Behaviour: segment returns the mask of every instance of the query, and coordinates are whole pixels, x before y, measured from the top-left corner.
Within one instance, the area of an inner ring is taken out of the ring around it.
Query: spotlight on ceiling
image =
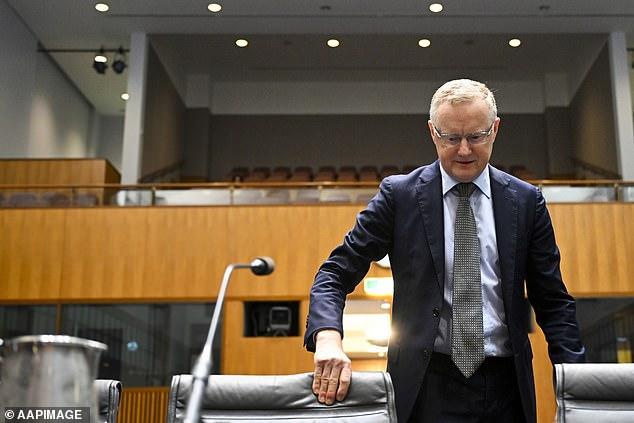
[[[429,10],[434,13],[438,13],[442,11],[443,9],[443,5],[439,3],[433,3],[429,5]]]
[[[121,94],[120,98],[124,101],[128,101],[130,97],[128,93],[126,92],[125,92]]]
[[[125,55],[124,51],[122,47],[120,47],[115,56],[115,58],[112,65],[112,69],[113,69],[115,73],[119,74],[123,73],[127,66],[125,62]]]
[[[96,3],[95,5],[95,9],[98,11],[103,13],[108,11],[109,9],[109,5],[105,3]]]
[[[336,39],[330,39],[327,41],[327,45],[332,48],[336,48],[340,46],[340,41]]]
[[[107,58],[105,55],[104,50],[102,47],[94,57],[93,65],[93,69],[99,74],[105,74],[106,71],[108,66],[107,63]]]
[[[217,13],[221,11],[222,10],[222,6],[220,4],[216,3],[210,3],[207,7],[209,11],[213,13]]]

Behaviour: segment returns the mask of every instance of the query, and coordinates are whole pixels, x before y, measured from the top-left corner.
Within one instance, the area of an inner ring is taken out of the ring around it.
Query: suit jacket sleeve
[[[526,278],[528,298],[534,309],[537,322],[544,332],[548,345],[549,355],[552,363],[573,362],[585,362],[585,350],[581,343],[576,316],[575,301],[568,293],[562,279],[560,271],[560,255],[556,244],[551,221],[542,193],[537,191],[536,195],[534,223],[529,234]]]
[[[321,329],[337,329],[343,336],[342,317],[346,295],[354,290],[356,286],[366,274],[372,261],[378,260],[385,256],[391,249],[393,234],[393,207],[391,179],[387,178],[381,183],[378,194],[371,200],[366,209],[359,213],[353,228],[344,238],[343,243],[334,249],[327,260],[322,264],[317,273],[310,294],[310,306],[306,326],[304,344],[309,351],[315,351],[314,334]]]

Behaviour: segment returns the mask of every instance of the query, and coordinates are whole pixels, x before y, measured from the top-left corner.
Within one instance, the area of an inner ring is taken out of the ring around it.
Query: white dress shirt
[[[498,251],[497,246],[493,206],[488,165],[485,169],[473,182],[477,187],[469,199],[475,218],[480,249],[480,259],[483,311],[484,356],[508,356],[512,354],[502,294]],[[441,164],[444,224],[445,260],[444,297],[440,315],[439,332],[435,341],[434,350],[446,354],[451,355],[451,333],[454,253],[454,232],[456,212],[459,199],[456,193],[451,189],[460,182],[446,173]]]

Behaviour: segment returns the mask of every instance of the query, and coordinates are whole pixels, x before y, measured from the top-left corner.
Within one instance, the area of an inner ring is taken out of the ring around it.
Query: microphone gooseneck
[[[249,268],[256,276],[272,274],[276,265],[271,257],[258,257],[248,264],[242,263],[231,264],[227,266],[224,273],[205,344],[201,353],[197,360],[192,372],[193,382],[192,389],[187,406],[184,423],[199,423],[199,416],[204,390],[208,380],[212,365],[212,348],[213,342],[217,328],[226,290],[232,273],[234,269],[242,269]]]

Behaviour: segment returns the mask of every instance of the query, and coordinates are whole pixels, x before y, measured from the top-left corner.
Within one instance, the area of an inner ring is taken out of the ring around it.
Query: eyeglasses
[[[459,134],[450,134],[441,132],[434,124],[432,126],[437,136],[446,144],[452,146],[456,146],[460,144],[463,138],[467,140],[470,145],[477,145],[485,143],[492,132],[494,124],[494,121],[489,128],[489,129],[485,131],[481,131],[463,135]]]

